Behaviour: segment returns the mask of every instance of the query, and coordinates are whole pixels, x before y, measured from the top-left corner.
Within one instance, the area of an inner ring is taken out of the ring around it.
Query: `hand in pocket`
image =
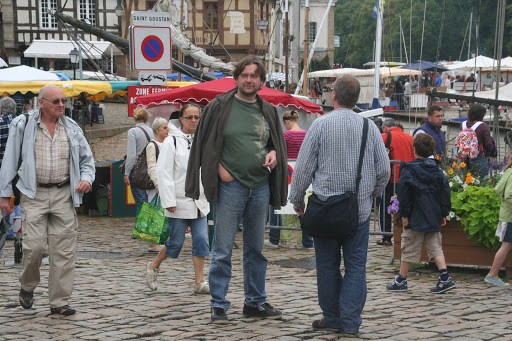
[[[224,182],[230,182],[234,180],[234,179],[229,172],[225,169],[221,163],[219,163],[218,172],[220,179]]]

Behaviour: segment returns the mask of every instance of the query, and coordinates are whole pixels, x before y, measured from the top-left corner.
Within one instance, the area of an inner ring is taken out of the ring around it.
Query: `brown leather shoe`
[[[33,296],[34,293],[33,292],[29,292],[22,289],[20,289],[19,300],[21,306],[25,309],[29,309],[32,307],[34,299]]]
[[[72,315],[76,313],[76,310],[67,305],[64,306],[56,308],[50,308],[51,314],[58,314],[66,316],[68,316]]]

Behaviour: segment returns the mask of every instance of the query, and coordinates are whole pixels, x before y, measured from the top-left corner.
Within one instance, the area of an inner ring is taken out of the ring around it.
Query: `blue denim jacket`
[[[9,131],[9,135],[0,173],[0,197],[10,197],[13,195],[12,182],[17,173],[19,176],[19,180],[16,185],[20,192],[29,197],[34,198],[37,189],[34,146],[36,137],[37,122],[40,114],[39,110],[28,117],[28,122],[25,127],[25,115],[21,115],[12,121]],[[71,119],[65,116],[61,116],[70,145],[70,163],[69,167],[71,196],[75,207],[79,207],[82,201],[83,193],[76,192],[76,187],[82,179],[92,184],[95,178],[95,169],[93,155],[82,131],[78,125]],[[22,164],[18,170],[18,162],[21,150]]]

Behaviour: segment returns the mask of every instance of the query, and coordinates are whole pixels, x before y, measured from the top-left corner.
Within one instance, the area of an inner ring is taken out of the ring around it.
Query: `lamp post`
[[[121,5],[121,1],[119,0],[117,1],[117,5],[115,8],[115,13],[118,19],[117,30],[118,28],[118,35],[121,36],[122,36],[122,26],[121,28],[122,23],[123,9]]]
[[[77,79],[76,78],[76,64],[78,63],[80,55],[78,50],[76,48],[72,48],[74,49],[69,53],[70,62],[72,63],[73,67],[73,80]]]

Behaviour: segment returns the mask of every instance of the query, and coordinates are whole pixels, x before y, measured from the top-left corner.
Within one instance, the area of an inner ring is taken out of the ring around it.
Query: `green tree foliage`
[[[477,41],[475,34],[476,25],[479,20],[480,43],[478,45],[481,54],[491,57],[495,57],[495,41],[497,1],[469,0],[446,0],[445,17],[443,22],[443,8],[445,0],[386,0],[384,7],[382,53],[381,60],[385,61],[406,62],[406,52],[410,62],[421,59],[430,61],[443,60],[466,60],[468,55],[468,32],[470,16],[473,12],[470,59],[472,53],[476,53]],[[335,50],[335,63],[340,63],[345,67],[361,67],[364,63],[374,60],[373,54],[376,31],[376,21],[372,18],[371,13],[375,4],[375,0],[343,0],[338,2],[335,8],[335,34],[340,35],[340,47]],[[505,31],[503,57],[509,55],[512,48],[512,14],[508,14]],[[403,35],[407,52],[404,51],[403,42],[400,38],[400,16],[402,23]],[[512,13],[512,5],[507,5],[507,13]],[[438,47],[440,36],[441,42],[438,55]],[[400,48],[402,48],[401,57],[400,61]],[[441,25],[443,28],[441,36]]]

